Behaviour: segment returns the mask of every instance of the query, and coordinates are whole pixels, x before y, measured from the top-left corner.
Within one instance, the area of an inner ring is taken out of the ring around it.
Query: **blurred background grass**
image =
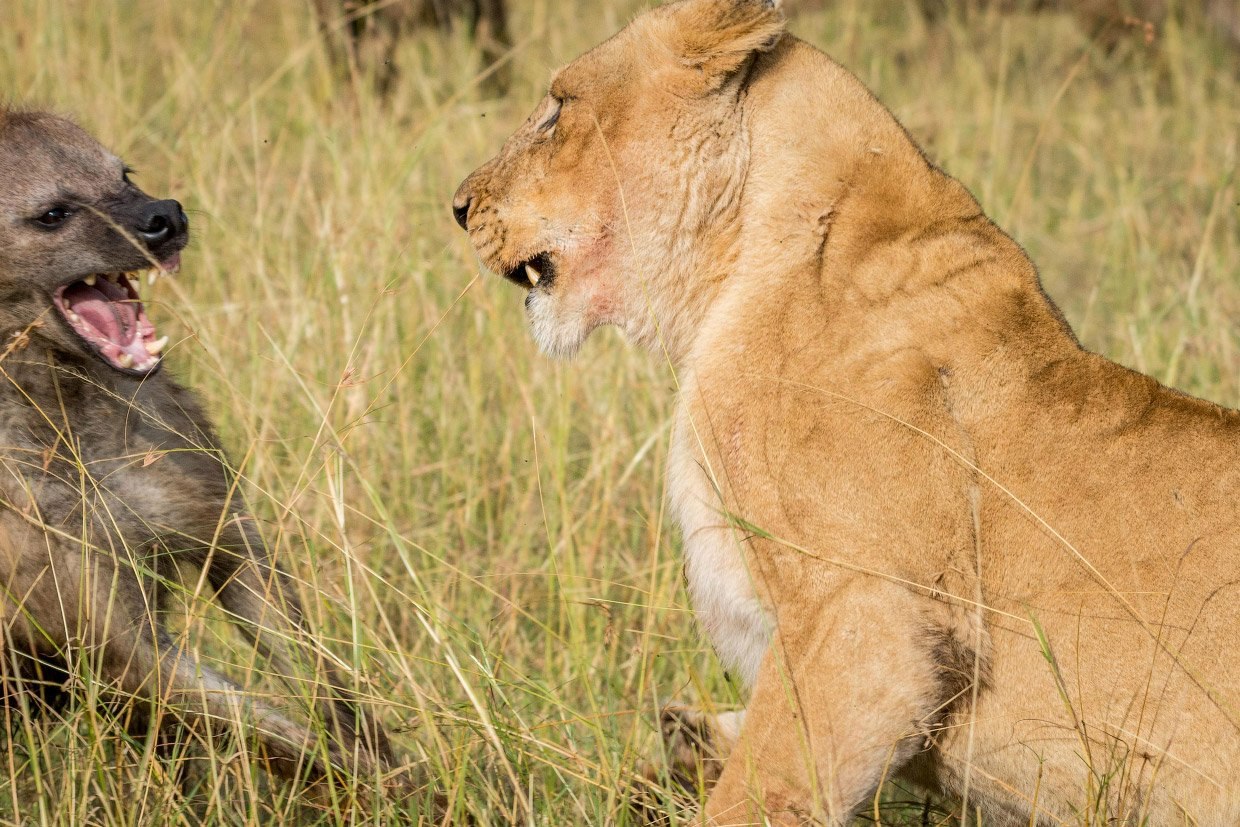
[[[572,365],[539,357],[525,331],[520,292],[482,271],[447,208],[457,182],[494,152],[541,96],[549,71],[615,31],[641,6],[628,0],[516,0],[511,10],[511,86],[502,98],[481,81],[478,54],[464,36],[423,32],[400,46],[400,74],[386,102],[329,61],[308,0],[209,0],[197,4],[7,0],[0,9],[0,89],[10,102],[71,113],[129,161],[147,192],[178,197],[190,211],[195,238],[180,277],[152,288],[152,316],[171,334],[170,369],[199,390],[219,423],[279,559],[322,596],[311,600],[313,622],[356,667],[405,754],[428,765],[460,819],[467,810],[484,823],[625,823],[625,791],[643,760],[659,758],[654,713],[669,698],[739,701],[695,628],[681,584],[677,539],[664,511],[664,470],[672,392],[668,369],[604,331]],[[857,71],[942,167],[962,180],[1037,261],[1047,287],[1089,348],[1230,407],[1240,404],[1240,85],[1237,53],[1192,13],[1159,28],[1151,45],[1134,35],[1109,52],[1095,47],[1068,14],[952,13],[930,25],[905,0],[801,0],[790,28]],[[296,788],[260,783],[240,761],[217,760],[208,790],[185,795],[140,743],[112,735],[88,709],[58,721],[13,725],[0,751],[0,818],[12,823],[400,823],[418,818],[409,804],[303,806]],[[877,809],[885,823],[945,823],[944,808],[887,804]],[[202,646],[224,660],[233,649],[213,624],[201,625]]]

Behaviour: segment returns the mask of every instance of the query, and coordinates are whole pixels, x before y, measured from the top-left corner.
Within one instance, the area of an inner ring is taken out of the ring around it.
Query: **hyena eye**
[[[48,210],[34,219],[36,223],[46,228],[57,228],[67,220],[71,214],[71,210],[68,207],[58,206]]]

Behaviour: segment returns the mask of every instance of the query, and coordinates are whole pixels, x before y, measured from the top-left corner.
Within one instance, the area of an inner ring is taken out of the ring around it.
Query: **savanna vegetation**
[[[536,824],[628,824],[627,796],[647,760],[660,761],[655,711],[670,698],[741,702],[697,631],[682,587],[676,535],[666,515],[663,478],[674,377],[669,367],[604,332],[570,365],[540,357],[525,331],[520,291],[482,270],[448,209],[456,182],[491,155],[542,94],[549,71],[616,30],[639,6],[629,0],[520,0],[509,9],[508,93],[497,96],[467,32],[417,31],[398,47],[402,70],[382,99],[366,77],[345,77],[321,38],[310,0],[174,3],[6,1],[0,9],[0,93],[10,102],[67,111],[127,158],[147,192],[177,196],[190,213],[194,236],[180,276],[149,288],[150,313],[171,337],[169,368],[199,391],[218,422],[275,553],[305,586],[310,615],[393,733],[399,749],[445,793],[451,821]],[[1068,14],[951,13],[928,24],[912,0],[802,2],[791,28],[852,68],[893,109],[934,160],[973,189],[988,212],[1032,253],[1046,284],[1087,346],[1193,393],[1235,407],[1240,401],[1240,56],[1193,11],[1101,50]],[[314,791],[267,781],[239,742],[158,758],[151,739],[120,734],[107,707],[85,702],[35,721],[10,704],[0,736],[0,820],[8,824],[416,824],[426,798],[386,799],[374,778]],[[186,600],[170,623],[258,691],[282,691],[205,601]],[[954,824],[949,806],[891,787],[867,817],[891,824]],[[80,673],[73,689],[87,702],[102,688]],[[668,796],[670,824],[685,815]]]

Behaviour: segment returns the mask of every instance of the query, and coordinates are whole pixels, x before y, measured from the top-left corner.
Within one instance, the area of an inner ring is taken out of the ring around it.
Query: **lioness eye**
[[[552,111],[545,116],[538,126],[538,131],[550,131],[557,124],[563,104],[563,100],[558,98],[553,98],[553,106]]]
[[[58,206],[48,210],[34,219],[39,224],[44,227],[53,228],[60,226],[70,216],[71,212],[67,207]]]

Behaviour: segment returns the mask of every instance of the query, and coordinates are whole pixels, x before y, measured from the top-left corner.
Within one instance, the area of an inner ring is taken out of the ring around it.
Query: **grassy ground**
[[[539,98],[548,71],[619,27],[637,6],[627,0],[517,0],[511,94],[495,100],[477,80],[476,56],[464,40],[418,38],[401,51],[402,76],[387,105],[332,72],[304,0],[184,3],[6,1],[0,12],[0,88],[11,100],[71,112],[130,161],[147,191],[181,198],[197,234],[180,279],[155,286],[152,315],[173,334],[172,369],[201,392],[220,424],[280,560],[320,593],[310,612],[337,652],[353,662],[405,754],[425,760],[456,808],[486,823],[599,824],[625,821],[624,791],[644,758],[658,755],[653,713],[669,697],[739,701],[695,629],[681,584],[677,539],[665,512],[663,473],[672,398],[667,368],[605,332],[572,365],[539,357],[524,330],[519,292],[481,271],[447,207],[456,183],[493,152]],[[955,16],[931,32],[898,1],[840,0],[807,6],[792,28],[852,67],[1030,252],[1085,344],[1198,395],[1240,406],[1240,93],[1236,58],[1198,26],[1166,26],[1149,48],[1133,37],[1110,55],[1096,52],[1067,16]],[[38,725],[15,718],[0,745],[0,820],[16,823],[88,824],[413,822],[418,804],[303,802],[296,788],[269,784],[230,752],[208,761],[204,784],[187,797],[143,743],[113,735],[105,713],[83,709]],[[221,626],[186,610],[212,658],[245,660]],[[881,805],[884,823],[923,824],[922,806]],[[936,807],[925,824],[949,818]]]

